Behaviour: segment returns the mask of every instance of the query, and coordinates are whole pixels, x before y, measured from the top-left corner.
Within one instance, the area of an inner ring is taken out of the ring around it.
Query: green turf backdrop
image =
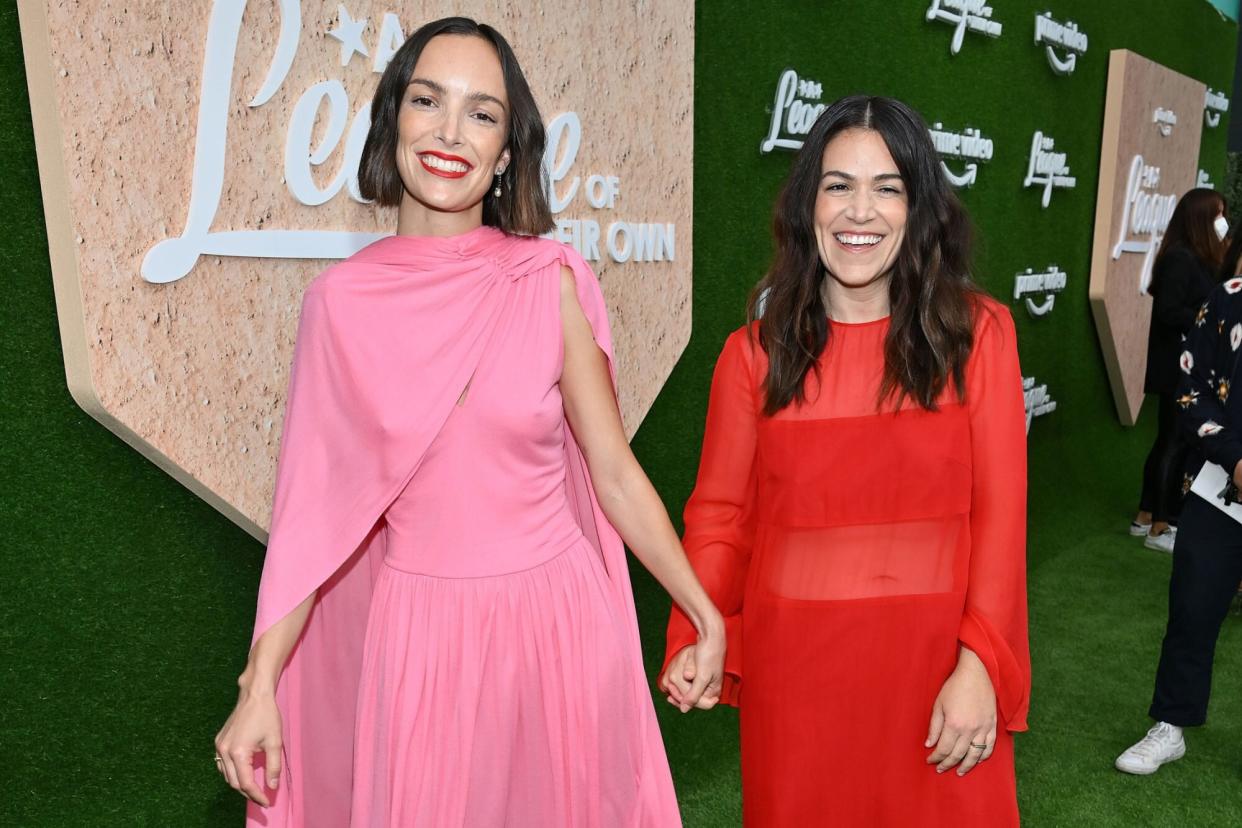
[[[1086,286],[1108,50],[1127,47],[1221,90],[1230,88],[1237,29],[1202,0],[1068,3],[1051,12],[1079,23],[1091,42],[1071,77],[1054,76],[1032,39],[1033,17],[1046,4],[995,0],[995,16],[1006,28],[998,41],[968,33],[960,55],[949,56],[950,27],[923,21],[927,0],[761,4],[704,0],[696,5],[695,328],[689,347],[633,445],[676,517],[692,485],[712,362],[726,334],[742,322],[745,296],[768,262],[770,206],[790,156],[758,154],[779,72],[790,66],[824,84],[824,99],[859,90],[900,96],[950,128],[977,126],[996,142],[996,155],[964,197],[981,235],[978,277],[1004,299],[1018,270],[1056,263],[1070,274],[1052,316],[1033,321],[1014,303],[1025,373],[1047,383],[1060,408],[1032,426],[1030,580],[1035,685],[1031,732],[1019,740],[1020,800],[1030,825],[1235,825],[1242,791],[1242,717],[1238,617],[1225,626],[1211,726],[1191,735],[1191,756],[1152,779],[1127,778],[1108,769],[1114,753],[1141,733],[1163,618],[1168,561],[1123,537],[1151,427],[1149,411],[1136,430],[1118,426],[1088,308]],[[8,560],[0,592],[0,738],[9,760],[0,789],[0,822],[23,826],[237,825],[241,803],[216,780],[210,739],[232,704],[232,680],[243,665],[261,559],[260,546],[77,409],[65,391],[15,9],[0,10],[0,123],[0,205],[7,232],[0,253],[8,296],[0,306],[0,539]],[[727,826],[740,822],[735,716],[731,710],[680,717],[660,709],[687,826]],[[1031,134],[1037,128],[1055,137],[1079,182],[1040,210],[1036,191],[1020,189]],[[658,664],[667,602],[644,573],[635,582],[649,664]],[[1224,173],[1225,122],[1206,133],[1202,165],[1218,183]],[[851,745],[824,744],[825,751],[853,762]]]

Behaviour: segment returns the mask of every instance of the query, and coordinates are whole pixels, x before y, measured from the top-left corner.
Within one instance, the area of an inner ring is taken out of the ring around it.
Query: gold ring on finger
[[[989,746],[986,744],[981,744],[971,743],[970,747],[977,750],[986,750]]]

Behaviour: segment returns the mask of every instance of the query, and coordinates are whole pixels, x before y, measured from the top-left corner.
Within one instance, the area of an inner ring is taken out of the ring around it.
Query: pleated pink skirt
[[[622,826],[636,823],[644,726],[636,686],[624,644],[626,632],[597,552],[580,536],[568,548],[545,563],[511,574],[471,578],[447,578],[404,572],[386,563],[377,579],[369,618],[358,703],[351,822],[352,826],[452,828],[456,826]]]

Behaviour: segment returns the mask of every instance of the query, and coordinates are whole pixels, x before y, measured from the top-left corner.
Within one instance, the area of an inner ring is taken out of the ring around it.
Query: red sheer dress
[[[876,409],[888,320],[855,325],[834,323],[817,379],[812,371],[806,381],[807,401],[768,417],[761,414],[766,355],[745,328],[729,336],[715,369],[698,481],[685,510],[685,548],[699,577],[726,618],[729,639],[723,700],[740,708],[744,820],[750,826],[1002,826],[1018,824],[1011,731],[1025,730],[1030,678],[1025,587],[1025,418],[1014,327],[1007,308],[983,299],[976,314],[975,342],[966,371],[966,403],[948,389],[935,412],[890,401]],[[998,734],[994,755],[964,777],[936,773],[924,746],[934,699],[956,663],[960,643],[981,656],[997,692]],[[696,639],[689,621],[675,608],[668,628],[668,658]]]

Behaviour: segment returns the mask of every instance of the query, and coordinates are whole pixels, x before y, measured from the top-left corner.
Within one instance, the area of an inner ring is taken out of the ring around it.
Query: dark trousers
[[[1206,719],[1215,647],[1221,626],[1242,579],[1242,526],[1195,494],[1186,498],[1175,546],[1169,593],[1169,615],[1149,714],[1153,719],[1184,727],[1202,725]]]
[[[1182,489],[1188,445],[1177,429],[1177,410],[1174,394],[1158,394],[1157,425],[1157,435],[1144,465],[1142,490],[1140,500],[1140,511],[1151,512],[1154,522],[1174,522],[1178,520],[1183,498]]]

